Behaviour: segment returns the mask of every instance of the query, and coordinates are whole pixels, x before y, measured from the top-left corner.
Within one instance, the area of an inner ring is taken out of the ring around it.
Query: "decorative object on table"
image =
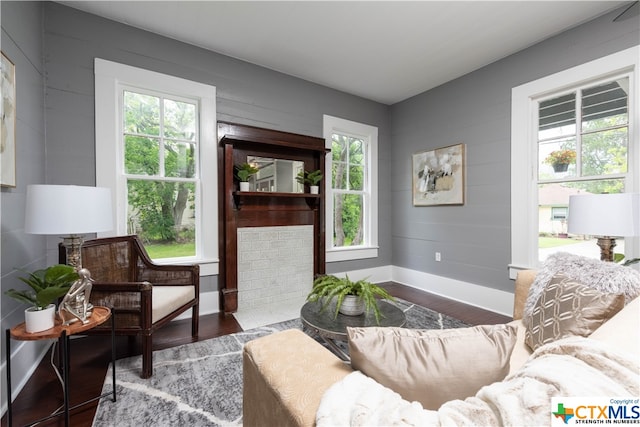
[[[29,286],[32,290],[24,290],[20,291],[13,289],[6,290],[5,294],[19,301],[32,305],[25,310],[25,320],[27,332],[32,333],[39,332],[54,327],[55,301],[67,293],[72,283],[78,279],[78,275],[72,266],[58,264],[29,273],[27,277],[19,277],[20,280]]]
[[[1,127],[0,150],[0,186],[12,187],[16,187],[16,93],[15,66],[3,52],[0,59],[1,104]]]
[[[378,305],[377,298],[395,301],[395,298],[388,293],[385,289],[364,279],[359,280],[355,282],[350,280],[347,274],[343,279],[332,275],[322,275],[315,279],[311,293],[307,296],[307,301],[314,302],[321,301],[323,311],[335,300],[335,317],[340,313],[347,315],[359,315],[364,313],[364,311],[373,312],[378,323],[381,314]],[[345,300],[357,300],[350,302],[345,306]],[[357,304],[360,304],[360,308],[356,308]]]
[[[464,205],[464,191],[465,147],[463,143],[433,150],[424,151],[413,154],[412,161],[412,183],[413,205],[418,206],[453,205]]]
[[[91,317],[93,306],[89,301],[92,287],[92,280],[89,270],[85,268],[81,268],[78,272],[79,278],[73,283],[61,302],[58,310],[58,314],[64,325],[69,325],[78,320],[85,324],[89,323],[89,318]]]
[[[544,163],[550,164],[553,168],[555,173],[562,172],[566,172],[570,164],[574,163],[576,159],[576,151],[569,149],[562,149],[551,152],[545,159]]]
[[[249,191],[249,179],[254,175],[259,172],[258,168],[249,163],[242,163],[242,164],[234,166],[236,176],[240,182],[240,191]]]
[[[109,231],[113,229],[113,224],[111,204],[111,194],[109,188],[66,185],[29,185],[27,189],[25,216],[25,232],[33,234],[56,235],[69,235],[63,239],[63,244],[66,249],[66,263],[74,268],[78,272],[82,271],[81,248],[83,241],[82,234]],[[85,323],[91,314],[91,306],[89,299],[91,289],[88,271],[83,271],[82,276],[71,288],[70,294],[66,295],[60,307],[59,314],[66,325],[78,319]],[[71,313],[71,317],[66,316]]]
[[[615,238],[640,235],[640,193],[621,193],[619,194],[596,194],[574,195],[569,197],[568,232],[572,234],[578,234],[598,236],[597,244],[601,249],[601,261],[614,261],[614,249],[616,245]]]
[[[296,177],[297,182],[304,185],[308,185],[310,189],[310,194],[318,194],[319,190],[318,184],[323,179],[323,174],[321,170],[307,171],[303,170],[298,173]]]

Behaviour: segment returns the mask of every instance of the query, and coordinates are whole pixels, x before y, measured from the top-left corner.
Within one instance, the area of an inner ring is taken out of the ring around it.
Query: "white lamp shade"
[[[113,223],[111,199],[111,191],[107,188],[69,185],[29,185],[27,189],[25,215],[25,232],[33,234],[56,235],[82,234],[109,231],[113,229]]]
[[[623,193],[619,194],[594,194],[569,196],[568,232],[574,234],[584,234],[598,236],[621,237],[638,235],[640,226],[639,194],[635,193]]]

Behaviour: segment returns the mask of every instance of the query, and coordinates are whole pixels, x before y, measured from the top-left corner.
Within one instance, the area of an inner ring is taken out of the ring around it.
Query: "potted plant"
[[[67,293],[72,283],[78,279],[79,277],[74,268],[68,265],[57,264],[44,269],[39,270],[29,273],[27,277],[19,277],[20,280],[28,285],[32,289],[19,291],[12,289],[7,290],[5,294],[19,301],[32,305],[25,310],[25,315],[26,331],[30,333],[43,331],[54,327],[55,311],[55,301]]]
[[[250,177],[256,174],[260,170],[252,165],[248,163],[243,163],[239,165],[235,165],[235,169],[236,175],[240,183],[240,191],[249,191],[249,181]]]
[[[296,177],[297,182],[304,185],[308,185],[310,189],[310,194],[318,194],[319,190],[318,184],[323,179],[323,174],[321,170],[317,170],[309,172],[304,170],[300,171]]]
[[[335,298],[336,304],[335,317],[340,313],[347,315],[362,315],[365,311],[373,313],[378,323],[381,315],[378,305],[378,298],[395,301],[394,297],[389,294],[385,289],[364,279],[355,282],[350,280],[347,274],[343,279],[332,275],[322,275],[315,279],[311,293],[308,295],[307,300],[312,302],[321,301],[322,304],[321,311],[326,309]]]
[[[569,149],[562,149],[551,152],[545,159],[544,162],[553,166],[554,172],[566,172],[570,164],[575,162],[576,156],[576,151]]]

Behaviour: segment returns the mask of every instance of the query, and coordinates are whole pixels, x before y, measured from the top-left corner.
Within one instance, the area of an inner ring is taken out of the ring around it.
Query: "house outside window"
[[[215,128],[215,91],[214,87],[132,67],[96,59],[96,161],[97,185],[111,188],[115,198],[116,234],[136,234],[141,238],[150,257],[159,263],[198,262],[203,275],[217,274],[218,265],[217,218],[217,172]]]
[[[589,240],[594,236],[573,236],[567,234],[566,224],[571,212],[563,220],[561,208],[568,207],[569,197],[573,194],[635,192],[640,191],[640,133],[638,127],[638,86],[640,46],[625,50],[517,87],[512,89],[511,188],[512,260],[510,266],[510,277],[514,279],[518,269],[537,268],[549,253],[560,250],[598,258],[600,251],[596,244]],[[637,254],[640,250],[640,238],[618,239],[616,251]]]
[[[327,176],[325,180],[327,199],[326,230],[327,262],[378,257],[377,226],[377,127],[325,115],[324,120],[324,135],[327,146],[332,151],[328,154],[326,164]]]

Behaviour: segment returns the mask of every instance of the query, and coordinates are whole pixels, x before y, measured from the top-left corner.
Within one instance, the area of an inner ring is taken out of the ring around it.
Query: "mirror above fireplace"
[[[304,162],[283,159],[253,156],[247,156],[247,162],[260,170],[259,172],[251,177],[249,181],[250,185],[250,191],[259,192],[304,193],[304,186],[296,181],[296,177],[300,171],[304,170]]]

